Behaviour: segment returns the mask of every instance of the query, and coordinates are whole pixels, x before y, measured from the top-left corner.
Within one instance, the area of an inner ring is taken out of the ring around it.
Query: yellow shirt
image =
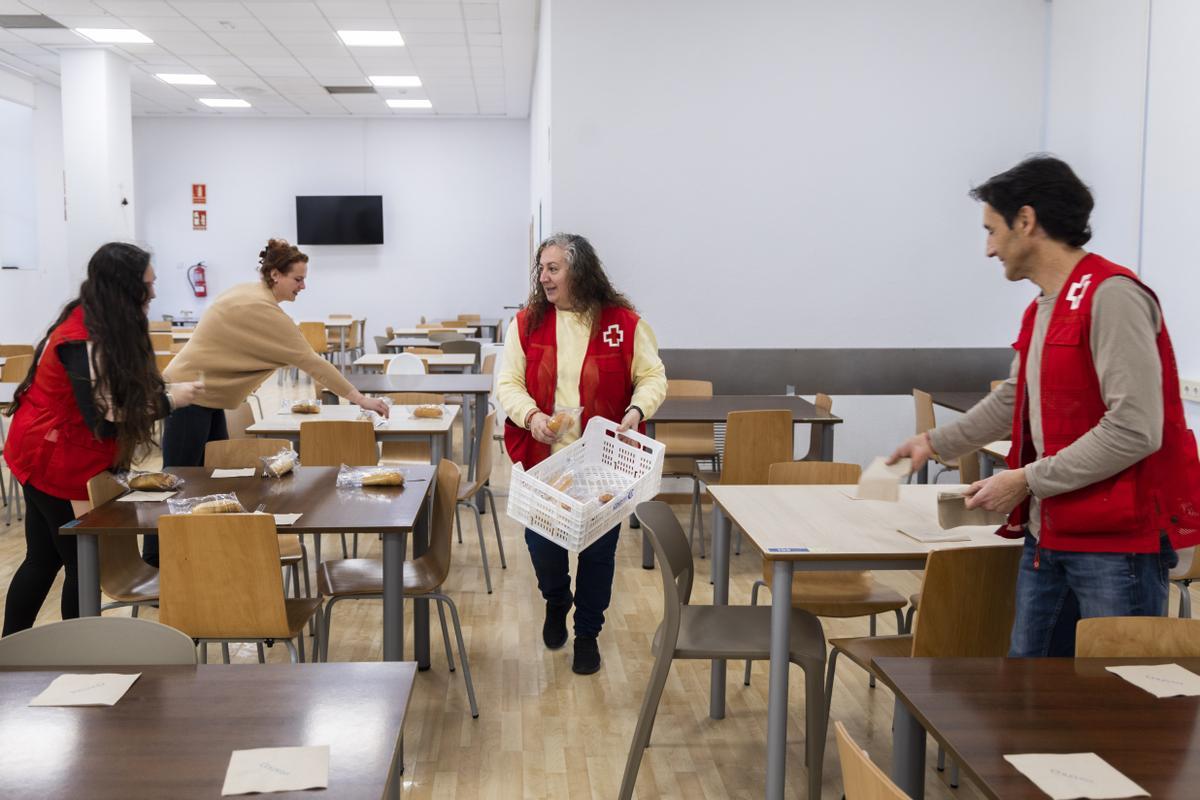
[[[580,406],[579,386],[583,363],[592,332],[585,315],[575,312],[556,311],[557,385],[555,391],[555,407],[574,408]],[[645,320],[639,320],[635,331],[631,373],[633,392],[630,404],[639,407],[648,420],[665,400],[667,388],[665,368],[659,356],[656,338]],[[527,391],[525,381],[526,359],[514,319],[506,332],[503,364],[497,385],[497,397],[508,416],[517,426],[525,427],[525,420],[537,406]],[[551,450],[556,451],[578,438],[580,431],[573,431],[564,435]]]
[[[205,390],[196,401],[196,405],[216,409],[235,409],[279,367],[297,366],[338,396],[348,397],[355,389],[334,366],[315,352],[293,320],[283,310],[269,288],[261,282],[238,285],[221,294],[201,318],[193,335],[164,371],[164,378],[170,382],[197,380],[199,372],[204,372]]]

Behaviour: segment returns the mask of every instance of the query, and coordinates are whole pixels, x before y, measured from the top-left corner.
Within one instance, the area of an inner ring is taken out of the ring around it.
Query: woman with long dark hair
[[[504,441],[511,459],[528,469],[576,439],[593,415],[620,422],[620,430],[640,428],[665,400],[667,381],[654,334],[626,297],[613,287],[591,243],[576,234],[555,234],[539,246],[531,278],[531,292],[525,308],[516,316],[505,338],[504,362],[496,391],[507,416]],[[566,617],[574,604],[574,652],[572,670],[581,675],[600,670],[598,638],[611,597],[619,525],[579,553],[575,589],[572,595],[567,550],[527,528],[525,537],[540,589],[547,605],[542,637],[547,648],[558,649],[567,643]],[[553,420],[556,409],[582,407],[581,425],[562,427]]]
[[[60,604],[63,620],[79,616],[75,537],[59,535],[59,528],[88,509],[87,481],[107,469],[126,469],[152,446],[153,423],[174,408],[188,405],[202,388],[196,382],[165,385],[157,368],[148,330],[147,310],[154,293],[155,274],[147,252],[132,244],[110,243],[99,248],[89,261],[87,276],[76,299],[69,302],[36,349],[34,365],[16,391],[9,414],[13,419],[4,454],[13,475],[23,486],[27,506],[25,524],[27,555],[14,575],[6,597],[3,636],[31,627],[60,569],[67,571]]]

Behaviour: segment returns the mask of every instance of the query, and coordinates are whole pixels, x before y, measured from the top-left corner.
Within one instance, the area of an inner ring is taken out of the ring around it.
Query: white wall
[[[741,2],[555,0],[553,11],[553,163],[554,226],[589,235],[613,275],[669,347],[1008,345],[1031,289],[1004,283],[999,263],[985,261],[979,205],[967,197],[967,189],[1037,149],[1042,137],[1046,9],[1043,0],[790,2],[767,0]]]
[[[552,72],[551,0],[541,0],[538,33],[538,49],[531,96],[530,125],[531,180],[530,211],[535,242],[539,242],[554,231],[552,224],[552,189],[551,140],[552,106],[551,100]]]
[[[343,312],[368,317],[368,335],[381,334],[386,326],[410,325],[420,317],[476,311],[486,316],[500,316],[501,307],[523,299],[528,224],[529,134],[526,121],[278,119],[177,120],[137,118],[134,123],[135,176],[139,199],[138,238],[153,250],[160,275],[152,314],[199,311],[226,287],[256,279],[257,255],[269,237],[280,236],[296,241],[294,196],[316,194],[382,194],[386,244],[379,246],[304,246],[311,259],[308,289],[288,311],[299,320]],[[191,227],[191,183],[207,183],[208,231],[196,232]],[[209,299],[193,299],[184,271],[199,260],[208,266]]]

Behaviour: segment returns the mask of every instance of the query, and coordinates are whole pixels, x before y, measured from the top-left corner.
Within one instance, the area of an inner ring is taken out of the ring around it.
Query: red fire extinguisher
[[[202,261],[188,269],[187,276],[195,297],[207,297],[206,273],[206,269]]]

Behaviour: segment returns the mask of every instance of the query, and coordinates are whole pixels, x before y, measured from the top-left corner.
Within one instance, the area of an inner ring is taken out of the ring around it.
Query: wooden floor
[[[603,667],[595,676],[577,676],[571,672],[571,645],[551,653],[541,643],[542,604],[523,539],[523,530],[503,515],[510,462],[501,454],[493,476],[509,567],[501,571],[490,516],[483,516],[495,593],[486,594],[477,536],[469,514],[465,515],[464,544],[454,546],[454,567],[444,590],[458,603],[480,710],[479,719],[470,718],[461,672],[449,673],[434,621],[432,670],[419,673],[406,729],[405,798],[615,798],[652,661],[650,644],[662,611],[661,574],[640,568],[641,532],[622,528],[612,603],[600,641]],[[681,661],[674,664],[661,704],[652,742],[643,760],[635,797],[646,798],[761,798],[764,792],[767,685],[767,663],[756,663],[751,687],[743,686],[740,665],[729,665],[726,719],[717,722],[708,718],[709,663]],[[865,674],[844,659],[839,661],[832,713],[885,769],[890,765],[892,696],[886,688],[869,689]],[[381,656],[381,603],[344,600],[335,610],[330,649],[331,660],[378,660]],[[792,667],[787,797],[803,797],[806,784],[803,744],[804,697],[802,672]],[[24,554],[23,529],[19,522],[5,528],[0,509],[0,590],[5,591]],[[761,559],[751,548],[732,558],[730,602],[748,604],[752,582],[761,575]],[[972,799],[980,796],[966,780],[954,791],[934,766],[936,747],[930,744],[926,797]],[[831,733],[827,743],[822,797],[840,798],[842,785],[836,745]],[[917,573],[884,571],[875,577],[906,595],[920,588]],[[823,620],[827,637],[867,634],[867,620]],[[709,561],[698,561],[695,601],[710,603]],[[39,618],[39,623],[59,619],[59,579]],[[264,408],[279,406],[273,380],[263,389]],[[368,556],[379,556],[378,538],[363,536],[359,542]],[[255,661],[253,646],[234,647],[234,661]],[[341,554],[336,538],[327,536],[322,547],[327,557]],[[286,649],[279,644],[267,652],[270,661],[286,661]],[[879,634],[895,633],[892,618],[880,616]],[[686,507],[676,509],[686,526]],[[214,646],[209,658],[220,659]]]

